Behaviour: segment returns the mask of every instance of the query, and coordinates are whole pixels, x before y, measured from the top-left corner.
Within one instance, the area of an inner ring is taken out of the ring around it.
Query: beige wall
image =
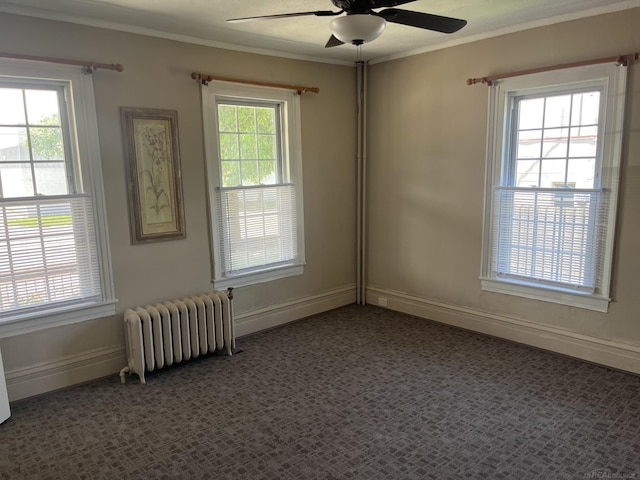
[[[559,335],[566,331],[594,338],[635,345],[635,351],[640,353],[640,256],[638,252],[640,229],[640,63],[630,68],[629,122],[626,139],[612,290],[613,301],[607,314],[481,291],[479,279],[481,258],[485,157],[487,122],[487,86],[467,86],[464,81],[469,78],[586,59],[612,56],[640,51],[640,8],[613,14],[563,23],[484,40],[452,48],[373,65],[369,76],[369,212],[368,285],[379,290],[376,294],[395,292],[431,304],[453,306],[453,311],[492,322],[495,327],[505,318],[554,327]],[[470,319],[464,326],[477,327]]]
[[[121,63],[126,67],[123,73],[100,70],[94,74],[94,81],[114,278],[119,312],[129,307],[210,290],[211,282],[200,86],[188,76],[195,71],[240,78],[320,87],[320,94],[306,94],[301,98],[306,253],[307,265],[303,275],[248,288],[237,288],[235,306],[237,314],[319,295],[353,285],[355,277],[355,68],[249,54],[94,28],[16,16],[0,14],[0,50],[13,53],[59,57],[110,63]],[[124,153],[119,113],[119,106],[173,109],[178,113],[187,239],[132,247],[129,235]],[[27,375],[50,369],[55,375],[57,362],[70,363],[84,353],[124,346],[122,320],[119,316],[0,340],[5,368],[11,381],[11,372]]]

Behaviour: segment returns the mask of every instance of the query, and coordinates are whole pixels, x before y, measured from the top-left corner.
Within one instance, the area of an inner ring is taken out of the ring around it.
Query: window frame
[[[98,301],[79,302],[72,305],[54,305],[50,307],[42,306],[31,312],[20,312],[14,315],[9,315],[0,322],[0,337],[17,335],[52,327],[71,324],[108,316],[115,314],[117,301],[115,297],[107,224],[106,208],[104,196],[97,122],[92,76],[83,72],[80,67],[12,59],[0,59],[0,79],[15,85],[58,85],[62,87],[67,107],[61,114],[61,122],[67,121],[66,129],[69,139],[68,144],[70,157],[69,161],[73,166],[74,187],[76,191],[69,194],[85,193],[91,196],[100,273],[101,297]]]
[[[480,281],[482,290],[491,292],[517,296],[603,312],[607,312],[611,300],[610,295],[611,275],[622,147],[626,86],[626,68],[611,63],[585,66],[508,78],[495,82],[490,86],[488,112],[487,153],[485,182],[484,223]],[[541,95],[565,92],[575,92],[592,89],[602,89],[604,95],[599,122],[599,135],[602,139],[600,161],[596,160],[595,184],[609,193],[608,214],[605,231],[601,287],[593,293],[578,292],[573,289],[539,284],[533,279],[527,281],[499,278],[492,271],[494,199],[494,188],[504,186],[513,162],[510,156],[514,150],[510,149],[515,128],[509,121],[511,113],[512,98],[530,95]]]
[[[211,257],[213,277],[212,281],[214,288],[221,289],[251,285],[302,274],[305,266],[303,194],[300,97],[296,92],[269,87],[236,84],[231,82],[214,81],[202,86],[203,117],[210,225]],[[277,263],[232,274],[222,271],[222,247],[218,232],[222,224],[219,212],[218,190],[222,187],[221,161],[219,152],[218,131],[218,104],[219,100],[228,102],[251,103],[280,104],[279,122],[281,135],[279,139],[281,160],[280,182],[274,185],[294,185],[296,194],[295,206],[296,210],[297,256],[292,262],[285,264]]]

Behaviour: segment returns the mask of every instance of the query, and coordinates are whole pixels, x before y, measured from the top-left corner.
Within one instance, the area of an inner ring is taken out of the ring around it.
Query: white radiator
[[[232,290],[228,292],[216,291],[191,297],[126,310],[124,315],[125,337],[128,364],[120,372],[121,382],[125,383],[125,373],[138,374],[141,384],[145,383],[145,371],[149,372],[203,355],[217,351],[225,351],[230,356],[235,346],[235,339],[233,323]]]

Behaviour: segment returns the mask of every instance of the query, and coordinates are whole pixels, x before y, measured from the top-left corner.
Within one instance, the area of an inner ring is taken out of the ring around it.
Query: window
[[[613,65],[597,65],[517,77],[498,82],[491,87],[483,262],[481,281],[484,290],[543,300],[606,312],[608,308],[611,264],[619,172],[626,75],[626,68]]]
[[[21,331],[95,318],[115,313],[101,184],[97,131],[91,79],[77,67],[43,65],[30,62],[1,60],[0,65],[0,333]]]
[[[203,108],[205,119],[205,131],[212,231],[214,288],[246,285],[302,273],[304,262],[299,96],[294,93],[269,88],[244,86],[215,82],[208,86],[203,86]]]

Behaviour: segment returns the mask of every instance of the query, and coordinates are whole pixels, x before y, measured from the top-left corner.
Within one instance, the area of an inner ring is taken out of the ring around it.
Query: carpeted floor
[[[129,377],[124,386],[114,377],[12,404],[12,419],[0,427],[0,479],[285,479],[535,479],[640,478],[640,378],[550,353],[374,307],[350,306],[238,340],[243,352],[232,357],[209,357],[149,375],[146,386]]]

